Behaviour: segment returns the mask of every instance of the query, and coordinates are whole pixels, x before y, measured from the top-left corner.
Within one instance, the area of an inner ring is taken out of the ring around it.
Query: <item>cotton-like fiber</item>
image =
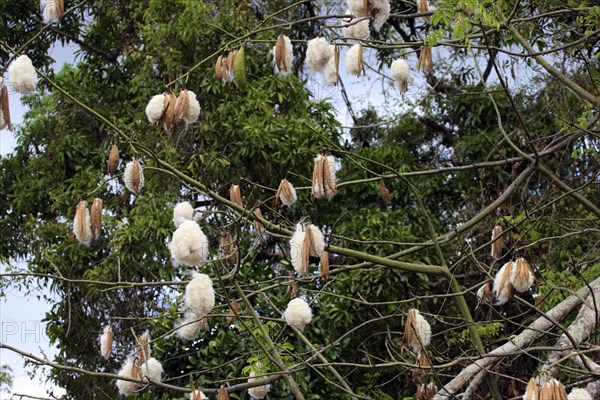
[[[190,311],[186,312],[183,320],[181,320],[176,328],[177,330],[177,334],[181,339],[189,341],[195,340],[199,335],[200,331],[206,326],[203,319],[199,319],[199,317],[194,313]]]
[[[345,61],[346,68],[349,74],[359,76],[363,70],[362,59],[362,44],[354,44],[349,50],[346,56]]]
[[[331,57],[327,63],[323,72],[324,74],[325,82],[329,85],[337,85],[339,79],[339,75],[338,66],[335,57]]]
[[[365,7],[366,4],[369,4],[363,0],[347,0],[347,5],[350,12],[354,15],[358,17],[363,17],[368,15],[368,7]]]
[[[353,20],[344,28],[344,36],[348,38],[359,39],[363,39],[369,36],[370,31],[369,26],[369,19],[367,18],[361,20],[357,22]]]
[[[496,299],[494,305],[500,305],[504,304],[509,301],[512,297],[514,293],[514,289],[511,282],[511,276],[513,275],[513,271],[514,263],[510,261],[503,265],[496,275],[494,280],[493,287],[493,292]]]
[[[142,377],[144,381],[158,382],[162,381],[163,368],[161,363],[157,359],[152,357],[148,359],[145,363],[141,365],[141,369]]]
[[[290,256],[292,264],[296,273],[301,274],[302,270],[302,251],[305,234],[302,224],[298,223],[295,228],[295,230],[290,240]]]
[[[287,179],[283,179],[280,184],[278,189],[277,194],[283,204],[290,207],[297,201],[297,195],[296,191],[294,187]]]
[[[293,54],[293,50],[290,38],[282,34],[278,38],[276,46],[273,48],[274,58],[274,70],[276,75],[283,76],[289,76],[292,72]]]
[[[591,396],[587,390],[579,388],[574,388],[569,394],[568,396],[568,400],[593,400]]]
[[[186,220],[182,222],[174,233],[170,246],[171,256],[175,265],[185,265],[193,267],[206,262],[209,254],[208,243],[208,239],[195,221]]]
[[[313,245],[310,250],[310,256],[315,257],[321,257],[325,248],[325,243],[324,236],[320,229],[317,226],[310,224],[307,229],[310,229],[312,235],[313,241]]]
[[[379,31],[383,25],[388,19],[390,15],[390,11],[391,9],[390,5],[389,0],[370,0],[370,2],[372,9],[371,15],[373,19],[373,26],[376,31]]]
[[[270,384],[266,385],[256,386],[248,389],[248,394],[254,399],[264,399],[270,390]],[[248,380],[249,383],[253,383],[263,378],[255,378],[256,374],[253,370],[250,374],[250,378]]]
[[[73,228],[73,233],[75,237],[79,243],[85,246],[89,246],[93,238],[93,234],[91,226],[91,222],[89,210],[87,207],[87,203],[84,199],[78,203],[74,219]]]
[[[326,199],[330,199],[337,193],[337,183],[335,167],[335,157],[331,155],[325,155],[319,154],[314,160],[314,164],[312,186],[312,196],[319,199],[323,198]]]
[[[490,283],[485,283],[487,284],[482,285],[477,292],[477,297],[478,297],[480,301],[482,301],[490,303],[492,302],[492,289]]]
[[[198,120],[201,110],[200,104],[195,93],[192,91],[188,90],[188,106],[187,110],[183,116],[183,120],[187,123],[185,124],[190,124],[194,123]]]
[[[179,227],[181,224],[187,220],[192,221],[193,219],[194,210],[190,203],[186,201],[187,202],[181,202],[176,205],[173,211],[173,222],[175,227]]]
[[[306,54],[306,61],[310,69],[316,72],[323,72],[331,58],[334,56],[333,51],[333,46],[331,46],[325,38],[321,37],[317,37],[308,41],[307,49]]]
[[[134,382],[122,380],[117,380],[116,385],[119,391],[120,395],[125,396],[129,396],[142,387],[142,384]],[[135,372],[136,368],[131,360],[126,362],[118,373],[119,376],[124,377],[135,379],[139,379],[141,376],[135,376],[141,372],[139,370]]]
[[[9,75],[9,80],[14,91],[20,93],[26,94],[32,92],[37,87],[37,74],[30,58],[26,55],[21,55],[14,60],[10,65],[8,69]]]
[[[185,306],[190,309],[199,317],[204,317],[211,312],[215,304],[215,293],[213,287],[213,283],[209,276],[205,274],[199,274],[195,273],[190,283],[186,286],[185,293]]]
[[[64,0],[40,0],[40,8],[44,23],[51,23],[58,24],[60,21],[64,13]]]
[[[310,323],[312,319],[312,312],[310,307],[303,299],[299,298],[295,298],[289,302],[287,307],[283,315],[283,319],[287,322],[287,324],[302,331],[306,325]]]
[[[190,400],[208,400],[208,397],[201,391],[196,389],[196,390],[193,391],[190,396]]]
[[[391,65],[391,75],[395,82],[399,85],[401,92],[405,92],[408,87],[408,83],[409,67],[407,63],[404,59],[400,58],[393,61]]]
[[[423,349],[429,345],[431,340],[431,326],[420,313],[417,309],[414,308],[409,310],[407,320],[405,331],[404,340],[411,348],[414,353],[418,354],[421,349]]]
[[[103,331],[102,335],[100,337],[100,350],[102,357],[107,360],[110,358],[112,351],[113,335],[113,331],[110,326],[106,326]]]
[[[164,94],[160,94],[152,97],[148,103],[145,110],[148,119],[150,123],[156,124],[160,121],[162,117],[164,112],[166,99]]]
[[[125,185],[128,190],[136,194],[140,193],[144,185],[145,177],[144,179],[143,168],[138,160],[132,160],[127,163],[124,171],[124,175],[123,179]]]

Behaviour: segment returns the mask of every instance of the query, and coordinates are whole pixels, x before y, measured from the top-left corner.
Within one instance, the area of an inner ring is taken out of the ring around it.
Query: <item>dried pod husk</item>
[[[380,195],[387,207],[391,204],[391,196],[388,189],[383,180],[379,180],[379,187]]]
[[[114,333],[110,325],[104,328],[103,333],[100,338],[101,352],[102,357],[107,360],[109,359],[112,353],[112,349],[113,337]]]
[[[4,129],[6,127],[11,128],[11,119],[9,105],[9,101],[8,90],[6,86],[2,83],[0,103],[1,105],[2,118],[0,120],[0,129]]]
[[[491,283],[487,283],[480,287],[481,288],[477,291],[477,295],[479,299],[479,300],[488,303],[492,303],[493,298],[492,293],[492,288],[490,284]]]
[[[411,347],[413,352],[417,353],[429,345],[431,338],[431,328],[429,324],[419,312],[417,309],[414,308],[409,310],[404,334],[404,341]]]
[[[113,144],[110,151],[108,161],[108,172],[109,176],[113,176],[115,175],[118,168],[119,162],[120,161],[119,154],[119,150],[117,145]]]
[[[222,387],[218,390],[218,400],[229,400],[230,398],[228,394],[227,390],[224,386],[220,386]]]
[[[232,81],[235,79],[234,68],[234,63],[236,55],[237,50],[234,50],[229,53],[225,61],[225,65],[226,77],[225,81],[228,82]]]
[[[193,388],[192,391],[190,398],[190,400],[207,400],[208,398],[203,392],[196,388]]]
[[[275,199],[279,198],[284,205],[291,207],[297,200],[297,194],[295,189],[291,183],[286,179],[282,179],[276,193]]]
[[[141,335],[136,337],[135,340],[136,358],[139,360],[140,364],[144,364],[151,357],[150,344],[149,346],[150,340],[150,335],[148,330]]]
[[[519,258],[513,263],[513,267],[511,276],[510,281],[514,289],[519,293],[523,293],[529,290],[534,281],[535,277],[531,269],[529,264],[525,258]]]
[[[236,299],[232,299],[229,303],[229,313],[226,321],[226,325],[229,326],[234,323],[237,318],[239,308],[239,304]]]
[[[291,44],[288,37],[280,33],[278,37],[275,48],[275,57],[276,71],[282,75],[286,75],[290,73],[292,66],[290,62],[291,56],[290,48]],[[290,43],[289,45],[286,44]]]
[[[87,207],[87,203],[85,200],[81,200],[77,206],[75,215],[74,219],[73,232],[78,242],[83,245],[89,246],[93,237],[91,226],[89,211]]]
[[[265,228],[263,224],[259,221],[258,220],[254,220],[253,222],[253,226],[255,231],[258,238],[262,240],[264,238],[266,229]],[[259,218],[263,218],[262,212],[259,207],[254,210],[254,215]]]
[[[238,249],[237,242],[235,238],[231,233],[227,232],[220,238],[219,243],[219,257],[223,266],[228,267],[234,267],[238,260],[239,254]]]
[[[229,190],[229,196],[230,200],[239,206],[243,208],[244,206],[242,201],[240,189],[239,185],[231,185],[230,189]]]
[[[90,212],[90,219],[92,234],[95,240],[99,239],[102,232],[102,215],[103,201],[99,198],[95,198],[91,207]]]
[[[539,388],[536,383],[534,378],[531,378],[528,383],[525,394],[523,396],[523,400],[540,400],[540,392]]]
[[[187,90],[182,90],[179,95],[176,101],[175,106],[174,117],[174,121],[177,122],[182,121],[188,110],[189,104],[189,96]]]
[[[431,382],[428,384],[422,384],[418,386],[416,396],[417,400],[432,400],[435,396],[437,393],[437,389],[434,384]]]
[[[557,400],[568,400],[568,398],[565,387],[562,383],[555,379],[552,380],[554,387],[554,399]]]
[[[502,256],[503,243],[502,236],[502,227],[498,225],[495,225],[492,231],[491,256],[497,259]]]
[[[514,263],[510,261],[505,264],[501,268],[496,275],[494,281],[493,288],[493,292],[496,299],[494,305],[500,305],[504,304],[509,301],[512,297],[514,293],[514,289],[511,283],[511,279],[512,271],[514,267]]]
[[[172,127],[175,120],[175,106],[177,99],[172,92],[167,92],[169,93],[165,93],[165,103],[164,110],[162,118],[163,127],[165,131],[170,131]]]
[[[289,298],[294,298],[298,296],[299,294],[299,289],[297,284],[294,278],[294,273],[292,272],[289,277],[290,279],[293,283],[289,285],[288,286],[286,290],[286,296]]]
[[[314,246],[313,230],[309,227],[305,227],[305,232],[301,255],[302,261],[301,271],[300,275],[305,277],[308,276],[309,265],[309,261],[311,250]]]
[[[412,371],[412,375],[414,380],[421,380],[427,375],[426,370],[430,365],[426,354],[424,350],[420,350],[417,357],[417,362],[418,368],[414,368]]]
[[[329,254],[327,251],[323,251],[321,257],[320,256],[319,269],[320,277],[324,279],[324,280],[328,280],[329,278]]]
[[[224,59],[223,55],[219,55],[215,64],[215,77],[220,81],[224,82],[226,77],[226,71],[224,70],[224,66],[223,59]]]
[[[418,64],[418,70],[426,74],[432,71],[433,67],[432,54],[431,47],[427,46],[422,46]]]
[[[425,13],[429,12],[429,5],[428,0],[417,0],[417,9],[418,13]],[[422,21],[430,21],[430,16],[426,15],[427,16],[421,16]]]
[[[335,171],[335,158],[330,155],[320,155],[315,158],[314,163],[312,186],[312,197],[330,199],[337,193],[337,183]]]
[[[143,169],[139,161],[135,159],[127,163],[124,173],[124,181],[126,188],[137,195],[143,189],[145,179],[143,173]]]

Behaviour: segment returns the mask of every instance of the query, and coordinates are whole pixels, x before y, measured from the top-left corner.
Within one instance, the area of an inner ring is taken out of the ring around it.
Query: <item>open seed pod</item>
[[[511,277],[514,264],[512,261],[509,261],[499,270],[495,277],[493,287],[493,292],[496,299],[494,305],[500,305],[504,304],[509,301],[512,297],[514,293],[514,289],[511,281]]]
[[[177,99],[175,95],[171,92],[167,92],[165,95],[165,102],[163,115],[162,120],[163,127],[166,132],[170,131],[175,121],[175,106]]]
[[[428,0],[417,0],[417,9],[418,13],[425,13],[429,11],[429,5]],[[430,16],[426,15],[428,16],[421,16],[422,21],[428,21],[430,20]]]
[[[424,348],[429,345],[431,338],[431,328],[429,324],[416,308],[408,310],[407,320],[404,335],[404,340],[411,348],[413,352],[418,354]]]
[[[229,326],[234,323],[237,318],[239,308],[239,304],[235,299],[231,299],[229,303],[229,313],[226,321],[226,325]]]
[[[40,0],[40,7],[42,16],[45,23],[53,23],[58,24],[62,18],[64,14],[65,9],[64,4],[64,0]]]
[[[531,269],[529,264],[525,258],[518,258],[513,264],[511,279],[511,283],[516,291],[520,293],[523,293],[529,290],[534,281],[535,277]]]
[[[244,207],[241,196],[240,188],[239,185],[231,185],[230,189],[229,190],[229,194],[230,200],[236,204],[241,207]]]
[[[299,294],[299,289],[297,284],[294,278],[294,273],[292,272],[289,277],[292,281],[293,283],[287,286],[286,292],[286,296],[289,298],[294,298],[298,296]]]
[[[135,344],[136,358],[139,360],[140,364],[144,364],[151,356],[150,345],[149,346],[150,340],[150,335],[148,330],[141,335],[134,338],[136,342]]]
[[[281,34],[278,37],[274,50],[275,69],[275,73],[278,75],[285,76],[289,75],[292,71],[293,52],[291,42],[288,36]]]
[[[432,71],[433,67],[432,54],[431,47],[427,46],[421,46],[421,52],[418,64],[418,70],[426,74]]]
[[[379,187],[380,195],[387,207],[391,204],[391,196],[388,189],[383,180],[379,180]]]
[[[324,279],[324,280],[328,280],[329,278],[329,254],[327,251],[323,251],[322,256],[321,254],[319,265],[319,269],[320,277]]]
[[[124,183],[128,190],[136,194],[140,193],[144,185],[144,178],[143,169],[139,161],[135,159],[127,163],[124,173]]]
[[[114,333],[110,325],[104,328],[103,333],[100,338],[101,350],[101,354],[104,359],[108,360],[112,353],[112,346]]]
[[[536,383],[534,378],[531,378],[528,383],[525,394],[523,396],[523,400],[540,400],[540,392],[539,388]]]
[[[87,203],[85,200],[81,200],[77,205],[74,220],[73,229],[73,233],[78,242],[83,245],[89,246],[93,237],[90,218],[89,211],[87,207]]]
[[[491,304],[493,299],[492,287],[491,287],[490,283],[487,283],[480,287],[480,288],[477,292],[477,296],[479,300]]]
[[[437,389],[433,383],[428,383],[430,384],[422,384],[417,387],[417,389],[416,396],[417,400],[431,400],[434,398],[437,393]]]
[[[182,90],[177,98],[175,104],[174,117],[174,121],[177,122],[182,121],[184,117],[188,110],[189,104],[189,95],[187,90]]]
[[[282,179],[282,180],[277,190],[275,198],[279,198],[284,205],[291,207],[297,200],[297,196],[296,191],[292,184],[286,179]]]
[[[264,226],[260,221],[254,220],[253,222],[253,226],[255,231],[258,238],[262,240],[264,238],[266,230]],[[261,211],[259,207],[254,210],[254,215],[257,217],[262,218],[263,216]]]
[[[219,244],[219,257],[223,266],[228,267],[234,267],[238,260],[239,255],[237,243],[236,238],[231,233],[227,232],[220,237]]]
[[[229,400],[230,398],[228,394],[227,390],[224,386],[220,386],[222,387],[218,390],[218,400]]]
[[[314,164],[312,184],[312,197],[330,199],[337,193],[337,183],[335,169],[335,158],[330,155],[325,155],[319,154],[314,160]]]

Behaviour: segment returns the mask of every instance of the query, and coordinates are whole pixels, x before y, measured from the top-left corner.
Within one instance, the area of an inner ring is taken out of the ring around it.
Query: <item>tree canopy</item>
[[[37,72],[37,88],[29,94],[15,94],[15,80],[5,79],[9,102],[23,101],[29,108],[22,124],[11,126],[19,145],[0,160],[0,260],[8,266],[0,287],[22,286],[31,293],[41,288],[60,295],[46,316],[47,334],[59,352],[51,362],[1,343],[36,363],[50,365],[49,381],[67,390],[64,398],[115,399],[128,383],[134,399],[193,399],[195,388],[213,398],[262,398],[261,389],[270,384],[267,398],[420,399],[513,399],[560,381],[567,391],[581,387],[594,398],[600,396],[597,333],[600,281],[598,203],[600,8],[594,2],[441,0],[435,1],[204,1],[185,0],[105,1],[1,2],[0,67],[5,73],[20,55],[28,55]],[[48,49],[68,43],[77,46],[76,63],[54,71]],[[312,70],[311,40],[324,36],[329,59],[324,74]],[[176,116],[187,90],[194,93],[202,111],[192,123]],[[364,74],[356,78],[345,71],[349,49],[360,42]],[[343,98],[343,110],[314,92],[325,85]],[[406,91],[395,65],[394,60],[405,59],[409,72]],[[369,23],[368,35],[357,39],[358,25]],[[293,52],[289,67],[283,53],[287,44],[285,34]],[[150,371],[150,356],[162,367],[162,375]],[[156,120],[151,119],[150,101],[160,102]],[[370,91],[360,93],[356,81],[369,82]],[[194,253],[192,262],[182,261],[179,251]],[[194,212],[184,215],[182,202],[188,202]],[[339,115],[349,115],[351,126],[344,126]],[[289,207],[279,198],[298,199]]]

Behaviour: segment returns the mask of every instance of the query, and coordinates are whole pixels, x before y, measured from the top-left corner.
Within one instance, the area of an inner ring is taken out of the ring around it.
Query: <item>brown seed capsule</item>
[[[229,400],[230,398],[228,394],[227,390],[223,385],[218,391],[218,400]]]
[[[510,300],[514,294],[514,290],[513,286],[511,282],[511,277],[515,263],[509,260],[498,272],[494,280],[494,285],[493,289],[496,300],[496,304],[503,304]]]
[[[150,340],[150,336],[148,330],[141,335],[135,338],[136,344],[135,343],[136,354],[136,358],[139,360],[140,364],[144,364],[150,357],[150,346],[149,344]]]
[[[230,81],[234,79],[235,78],[234,69],[235,59],[237,52],[237,50],[232,50],[228,55],[226,61],[226,81]]]
[[[232,299],[229,303],[229,313],[226,321],[226,325],[229,326],[234,323],[237,318],[239,307],[239,306],[238,302],[234,299]]]
[[[187,90],[181,90],[180,94],[175,103],[174,120],[176,122],[182,121],[188,110],[189,104],[189,96]]]
[[[73,227],[73,232],[78,242],[88,247],[93,237],[91,228],[90,217],[89,212],[87,207],[87,203],[85,200],[81,200],[78,204],[76,210]]]
[[[320,258],[319,269],[321,279],[322,277],[325,281],[329,279],[329,254],[327,251],[323,251],[323,252]]]
[[[305,234],[303,243],[302,248],[302,260],[301,273],[300,275],[305,277],[308,276],[309,266],[309,260],[311,251],[314,247],[314,241],[312,229],[308,225],[305,228]]]
[[[263,239],[265,234],[265,229],[264,225],[260,222],[256,220],[253,221],[253,226],[256,234],[259,239]],[[254,215],[259,218],[263,218],[262,212],[261,212],[260,208],[256,208],[254,211]]]
[[[287,286],[286,295],[289,298],[294,298],[298,296],[299,294],[299,289],[297,284],[294,278],[294,273],[292,272],[289,277],[290,279],[293,283]]]
[[[523,400],[539,400],[540,398],[540,391],[536,383],[534,378],[531,378],[528,383],[525,394],[523,397]]]
[[[229,190],[229,194],[230,200],[236,204],[241,207],[244,207],[243,204],[239,185],[231,185],[230,189]]]
[[[379,183],[379,187],[380,195],[387,207],[391,204],[391,197],[388,189],[385,184],[384,180],[380,180]]]
[[[498,225],[495,225],[492,231],[491,256],[495,258],[500,258],[502,255],[503,243],[502,236],[502,227]]]
[[[111,149],[108,160],[108,172],[109,176],[114,176],[118,168],[119,162],[119,150],[116,144],[113,144],[111,148]]]
[[[10,130],[11,126],[11,120],[9,106],[9,100],[7,87],[3,84],[2,83],[1,96],[1,100],[0,100],[3,116],[4,123]],[[0,129],[2,129],[1,125]]]
[[[141,367],[139,366],[142,364],[139,359],[135,359],[137,360],[134,360],[132,368],[132,375],[131,377],[135,379],[140,380],[142,379]]]
[[[103,201],[99,198],[95,198],[93,202],[92,206],[90,210],[90,219],[92,234],[94,239],[99,239],[102,232],[102,215]]]
[[[224,81],[223,59],[223,55],[219,55],[216,62],[215,67],[215,75],[218,81]]]
[[[418,0],[417,3],[417,9],[418,13],[425,13],[429,11],[429,7],[428,0]],[[422,21],[428,21],[430,20],[430,16],[426,15],[428,16],[421,16]]]
[[[223,266],[228,267],[234,267],[238,260],[238,248],[237,243],[235,237],[231,233],[227,232],[220,238],[219,243],[219,257]]]
[[[145,179],[143,173],[143,169],[139,161],[135,159],[129,162],[128,162],[125,168],[123,180],[127,189],[136,194],[138,194],[143,189]]]
[[[431,48],[428,46],[422,46],[418,64],[418,70],[423,72],[427,74],[432,71],[433,67],[432,54]]]
[[[288,67],[285,61],[286,57],[285,46],[285,39],[283,34],[280,34],[278,37],[275,48],[275,59],[276,65],[279,71],[288,71]]]

